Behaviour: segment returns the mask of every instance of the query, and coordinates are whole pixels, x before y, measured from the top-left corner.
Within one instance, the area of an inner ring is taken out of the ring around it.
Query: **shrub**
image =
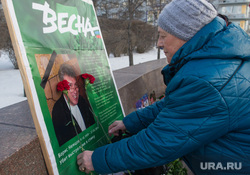
[[[144,52],[149,50],[155,45],[156,37],[156,32],[157,32],[154,26],[153,26],[141,21],[133,21],[132,24],[132,30],[136,35],[136,51],[139,53],[144,53]]]
[[[128,50],[128,21],[121,20],[117,19],[109,19],[101,17],[98,18],[98,19],[103,36],[108,55],[111,53],[113,53],[115,57],[119,57],[122,54],[127,54]],[[152,48],[154,46],[156,39],[155,34],[156,36],[156,31],[155,27],[144,22],[136,20],[134,20],[131,24],[132,45],[132,49],[137,49],[135,50],[139,53],[143,53],[148,50]]]

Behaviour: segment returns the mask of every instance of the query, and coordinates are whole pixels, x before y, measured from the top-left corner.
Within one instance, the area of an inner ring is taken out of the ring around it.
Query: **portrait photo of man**
[[[72,66],[68,64],[62,64],[59,69],[58,74],[60,81],[67,80],[69,84],[70,89],[68,91],[68,95],[62,93],[60,97],[56,102],[53,108],[52,113],[52,120],[59,146],[63,145],[65,143],[95,123],[94,117],[90,109],[90,106],[86,100],[80,95],[79,90],[79,85],[77,81],[77,76]],[[74,127],[73,121],[76,125]],[[85,87],[80,87],[83,88]]]

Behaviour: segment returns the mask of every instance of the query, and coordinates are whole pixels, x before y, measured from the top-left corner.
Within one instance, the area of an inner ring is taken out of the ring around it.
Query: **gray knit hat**
[[[211,22],[217,15],[217,11],[215,9],[212,4],[211,4],[205,0],[173,0],[172,2],[165,6],[158,18],[158,26],[160,27],[167,32],[183,40],[187,41],[191,39],[199,30],[207,24]]]

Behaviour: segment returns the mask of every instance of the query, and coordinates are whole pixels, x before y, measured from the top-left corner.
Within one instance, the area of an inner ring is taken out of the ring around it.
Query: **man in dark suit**
[[[90,106],[88,104],[84,99],[84,98],[79,95],[79,89],[78,85],[76,81],[76,75],[73,69],[70,65],[66,64],[62,64],[60,68],[58,73],[60,81],[65,80],[69,82],[70,89],[68,91],[68,96],[62,94],[58,101],[55,104],[52,111],[52,119],[57,139],[60,147],[61,146],[79,133],[95,123],[94,117],[90,110]],[[75,121],[75,127],[73,124],[72,119]],[[71,116],[72,113],[72,118]]]

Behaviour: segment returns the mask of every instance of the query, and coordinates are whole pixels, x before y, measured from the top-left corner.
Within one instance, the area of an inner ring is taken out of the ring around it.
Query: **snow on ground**
[[[136,53],[133,54],[134,61],[134,65],[149,61],[156,60],[157,58],[157,50],[158,49],[154,48],[153,49],[147,52],[142,54]],[[116,57],[115,57],[111,54],[110,53],[109,59],[111,66],[111,68],[113,71],[116,70],[129,66],[129,60],[128,56]],[[161,58],[165,57],[163,52],[161,50]]]
[[[0,50],[0,70],[1,90],[2,94],[0,100],[0,109],[19,102],[26,100],[26,97],[24,97],[24,88],[22,82],[21,76],[19,70],[14,69],[14,67],[10,61],[7,53]],[[134,59],[134,65],[149,61],[156,60],[157,58],[157,49],[155,48],[147,52],[142,54],[134,53],[133,57]],[[109,60],[112,71],[127,67],[129,66],[129,60],[128,56],[115,57],[112,55],[110,55]],[[163,52],[161,52],[161,58],[165,57]]]
[[[22,81],[19,70],[16,69],[15,70],[13,65],[10,61],[7,54],[4,52],[0,52],[0,73],[1,87],[1,91],[0,108],[1,108],[20,102],[26,100],[26,97],[24,97],[24,90],[23,86]]]

